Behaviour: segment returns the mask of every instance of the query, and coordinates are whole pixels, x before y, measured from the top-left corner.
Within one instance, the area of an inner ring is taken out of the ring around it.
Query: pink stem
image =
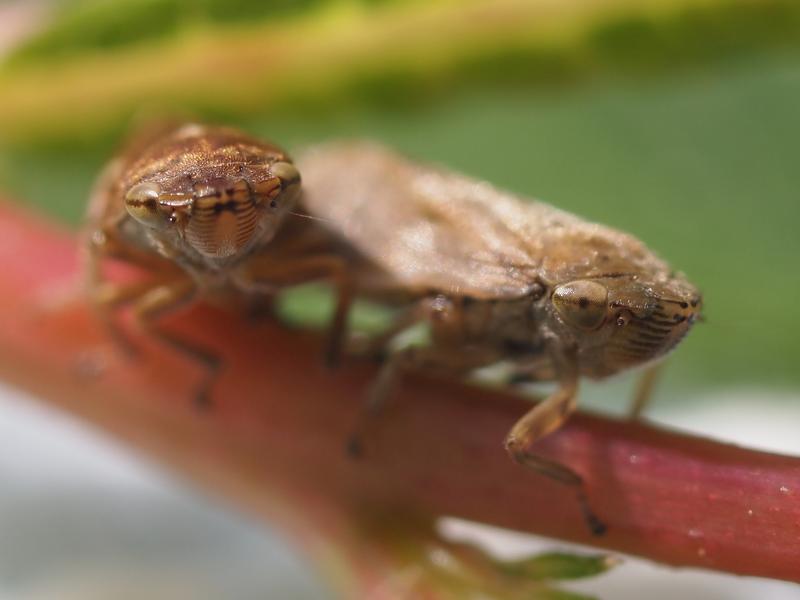
[[[121,354],[93,319],[77,289],[75,238],[37,219],[0,204],[0,299],[0,375],[65,410],[80,415],[203,485],[285,525],[318,553],[332,555],[322,540],[351,537],[345,516],[366,507],[401,508],[431,514],[450,515],[623,551],[673,565],[699,566],[737,573],[800,581],[800,459],[753,451],[639,424],[583,415],[541,443],[541,453],[570,465],[586,477],[591,505],[609,526],[606,536],[590,537],[571,492],[510,462],[501,445],[505,434],[528,404],[524,398],[458,383],[407,376],[395,401],[367,433],[365,456],[358,461],[347,457],[343,447],[361,408],[364,392],[375,373],[374,365],[350,364],[333,373],[322,366],[320,341],[311,335],[287,331],[268,321],[254,323],[209,307],[197,306],[170,320],[167,326],[220,353],[226,365],[214,393],[215,407],[203,413],[193,407],[190,396],[202,373],[196,366],[150,340],[141,339],[142,355],[134,360]],[[362,553],[363,564],[379,560]],[[357,576],[369,580],[369,568]]]

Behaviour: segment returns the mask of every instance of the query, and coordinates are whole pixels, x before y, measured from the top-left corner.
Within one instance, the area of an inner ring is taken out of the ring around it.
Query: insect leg
[[[388,328],[375,335],[359,337],[355,340],[351,339],[348,346],[348,352],[360,357],[371,358],[382,362],[386,360],[390,352],[388,347],[390,343],[397,335],[424,320],[428,316],[423,303],[416,302],[400,310],[395,316]]]
[[[167,259],[157,254],[153,251],[147,251],[136,246],[126,240],[121,236],[120,229],[128,217],[124,214],[106,218],[107,219],[98,226],[87,233],[82,257],[84,274],[90,283],[94,280],[102,279],[101,264],[103,258],[109,258],[116,259],[152,270],[167,270],[177,271],[178,267]]]
[[[420,349],[411,347],[396,352],[390,353],[381,366],[375,379],[369,387],[363,408],[360,412],[357,424],[348,438],[346,448],[349,455],[354,458],[360,458],[364,453],[364,447],[363,440],[372,420],[378,416],[387,403],[397,386],[403,370],[412,366],[415,362],[416,351]]]
[[[91,233],[84,248],[82,259],[85,284],[91,305],[97,318],[117,345],[130,355],[136,355],[135,345],[114,320],[112,312],[114,308],[132,300],[139,296],[159,282],[151,280],[122,286],[107,281],[102,271],[102,262],[104,258],[111,258],[164,273],[163,279],[174,277],[174,269],[165,261],[122,243],[116,237],[119,219],[113,219],[107,225]]]
[[[650,402],[654,388],[663,370],[663,363],[658,363],[648,367],[640,376],[634,393],[633,400],[629,409],[628,417],[632,420],[638,420]]]
[[[530,468],[545,476],[575,489],[579,505],[591,532],[596,535],[605,533],[605,526],[592,511],[589,506],[582,477],[567,466],[543,457],[535,453],[532,448],[536,441],[561,427],[575,409],[578,384],[578,375],[570,370],[568,375],[563,376],[560,387],[543,401],[535,406],[516,422],[507,436],[505,442],[506,450],[517,463]]]
[[[347,333],[348,319],[353,298],[353,289],[352,280],[348,271],[342,261],[337,261],[330,263],[336,265],[335,269],[330,272],[337,292],[336,308],[329,333],[325,356],[326,364],[333,367],[337,366],[340,360],[345,337]]]
[[[141,297],[134,306],[134,317],[138,325],[149,334],[168,346],[185,355],[205,368],[206,373],[195,394],[195,402],[201,408],[207,408],[210,403],[210,391],[222,365],[220,357],[184,339],[157,326],[157,322],[160,317],[185,305],[192,300],[197,291],[193,281],[187,278],[182,278],[152,288]]]
[[[512,387],[521,387],[528,384],[545,381],[551,381],[556,378],[552,365],[548,361],[546,356],[542,354],[526,357],[525,362],[516,364],[514,369],[507,375],[506,384]]]
[[[487,356],[486,349],[481,347],[469,348],[434,345],[429,347],[409,347],[390,353],[380,369],[368,392],[364,410],[362,410],[358,424],[348,440],[347,449],[350,456],[359,457],[363,454],[363,439],[372,420],[377,417],[390,399],[405,370],[421,370],[451,377],[461,377],[478,367],[495,362],[498,358],[492,354]]]
[[[269,289],[284,287],[321,279],[331,280],[337,295],[335,310],[328,334],[325,353],[325,362],[330,366],[336,366],[339,362],[347,329],[348,319],[353,297],[353,287],[352,280],[344,260],[332,254],[310,256],[283,261],[270,260],[248,265],[245,286],[262,284]]]
[[[389,348],[390,341],[401,332],[424,320],[428,317],[427,301],[413,303],[400,311],[387,329],[377,335],[371,337],[352,351],[356,355],[381,360],[381,365],[378,374],[370,386],[357,424],[348,438],[347,447],[348,454],[354,457],[360,457],[363,453],[363,438],[370,421],[379,414],[397,384],[402,370],[415,364],[414,354],[420,348],[406,348],[392,352]]]

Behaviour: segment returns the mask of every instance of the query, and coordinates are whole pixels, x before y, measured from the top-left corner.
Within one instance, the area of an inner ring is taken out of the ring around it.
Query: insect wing
[[[381,285],[423,290],[433,289],[447,293],[469,295],[479,298],[507,298],[525,295],[534,281],[542,250],[536,239],[544,228],[561,226],[576,218],[544,204],[526,200],[496,189],[487,183],[431,167],[412,163],[378,144],[361,142],[321,146],[307,153],[299,162],[305,186],[304,207],[315,217],[327,220],[330,226],[351,245],[386,272],[390,278]]]

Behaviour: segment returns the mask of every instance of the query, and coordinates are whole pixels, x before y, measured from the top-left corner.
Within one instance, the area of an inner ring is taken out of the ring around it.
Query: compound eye
[[[607,312],[608,289],[597,281],[579,280],[558,286],[553,293],[553,303],[559,314],[568,324],[583,330],[590,330],[598,328],[605,320]]]
[[[291,163],[282,161],[271,164],[271,173],[280,181],[281,198],[273,201],[273,204],[291,202],[295,199],[300,189],[301,179],[300,174],[296,167]]]
[[[291,162],[276,162],[271,165],[271,171],[274,176],[278,177],[284,190],[300,184],[300,174],[296,167]]]
[[[165,228],[169,222],[159,209],[158,200],[161,189],[159,185],[155,183],[140,183],[130,188],[125,196],[125,206],[128,213],[137,221],[148,227],[155,228]]]

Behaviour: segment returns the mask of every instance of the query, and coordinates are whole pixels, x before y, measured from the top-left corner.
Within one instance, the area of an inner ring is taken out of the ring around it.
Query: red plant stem
[[[325,519],[303,520],[297,509],[318,515],[368,506],[396,507],[435,514],[445,514],[627,552],[674,565],[699,566],[731,572],[800,581],[800,459],[753,451],[639,424],[581,415],[541,444],[542,453],[568,464],[585,476],[592,505],[609,527],[605,537],[590,537],[570,491],[511,463],[501,444],[506,432],[527,407],[524,398],[457,383],[407,376],[395,401],[368,432],[365,458],[348,459],[342,448],[360,410],[365,388],[376,373],[373,365],[354,364],[332,372],[321,367],[319,340],[309,335],[287,331],[266,321],[257,323],[207,307],[195,307],[167,322],[170,328],[219,351],[226,363],[209,412],[198,412],[190,398],[201,374],[196,366],[155,343],[141,339],[142,353],[136,360],[120,354],[92,318],[77,291],[75,239],[45,223],[0,204],[0,375],[62,409],[80,415],[191,478],[264,515],[289,515],[294,529],[307,535]],[[349,535],[340,519],[338,534]]]

